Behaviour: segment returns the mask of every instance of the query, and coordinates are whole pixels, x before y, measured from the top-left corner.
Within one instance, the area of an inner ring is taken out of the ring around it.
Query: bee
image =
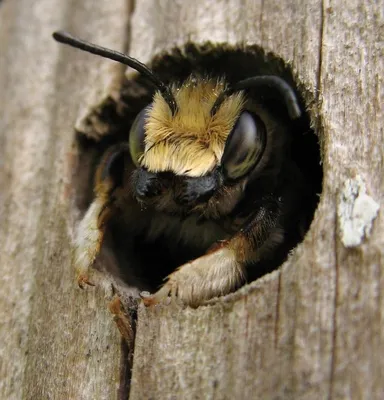
[[[143,244],[160,241],[167,254],[182,260],[157,292],[143,296],[143,303],[148,306],[163,302],[170,297],[190,306],[196,307],[213,298],[233,292],[253,276],[276,267],[284,260],[290,250],[302,239],[306,217],[305,213],[309,187],[307,179],[293,158],[291,148],[296,121],[303,117],[296,91],[282,78],[275,75],[252,76],[231,84],[222,76],[197,76],[193,74],[182,82],[166,84],[145,65],[127,55],[78,39],[65,32],[56,32],[52,35],[59,42],[127,65],[139,72],[153,84],[156,89],[151,102],[137,116],[126,135],[127,140],[108,149],[97,168],[94,189],[95,197],[80,223],[77,231],[74,261],[78,274],[79,285],[91,284],[90,270],[101,249],[106,232],[113,220],[123,221],[126,234],[123,239],[128,249],[132,247],[132,239],[139,236]],[[272,102],[265,102],[264,98],[273,98]]]

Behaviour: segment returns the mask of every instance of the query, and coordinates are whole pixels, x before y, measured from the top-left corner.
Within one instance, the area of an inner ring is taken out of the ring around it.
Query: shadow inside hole
[[[256,46],[234,48],[226,45],[220,46],[205,45],[199,46],[188,44],[183,50],[175,49],[169,53],[156,57],[150,66],[164,83],[183,82],[191,73],[202,76],[225,77],[230,84],[246,78],[258,75],[278,75],[297,90],[302,111],[314,99],[311,93],[304,92],[296,83],[289,67],[279,58],[272,54],[267,54],[260,48]],[[202,255],[192,248],[184,247],[181,251],[170,253],[167,249],[167,238],[161,237],[154,242],[148,242],[144,236],[129,238],[130,232],[120,218],[116,216],[109,225],[104,250],[113,254],[122,278],[130,285],[142,290],[154,291],[175,268],[190,260]],[[79,146],[80,150],[79,167],[75,179],[78,190],[76,205],[84,212],[92,200],[92,186],[94,171],[104,151],[116,143],[127,142],[131,124],[138,113],[152,101],[153,89],[142,76],[136,74],[134,79],[126,80],[121,89],[120,103],[107,102],[97,117],[110,127],[109,134],[96,142],[79,134]],[[308,188],[305,200],[305,221],[300,221],[303,230],[300,235],[287,233],[285,240],[285,245],[273,254],[273,258],[257,264],[257,268],[250,268],[248,276],[249,282],[279,267],[285,260],[289,252],[299,243],[309,227],[317,205],[322,184],[322,171],[318,138],[310,128],[310,117],[306,114],[294,125],[291,149],[291,156],[305,177]],[[110,271],[116,271],[115,266],[106,267]],[[274,102],[273,108],[284,107]],[[270,99],[263,99],[267,104]]]

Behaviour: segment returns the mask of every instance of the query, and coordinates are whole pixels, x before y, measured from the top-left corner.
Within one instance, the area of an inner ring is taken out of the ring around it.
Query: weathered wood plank
[[[1,50],[0,79],[0,108],[1,166],[0,191],[1,195],[0,254],[0,399],[117,399],[124,377],[120,375],[120,364],[122,356],[120,337],[106,306],[106,293],[92,290],[83,293],[76,287],[70,261],[72,226],[77,215],[73,203],[73,173],[77,156],[73,128],[81,107],[92,99],[92,90],[101,93],[122,75],[122,69],[104,60],[99,60],[64,48],[53,41],[51,35],[54,30],[66,28],[115,48],[124,50],[128,17],[127,1],[99,2],[97,6],[91,1],[76,2],[15,0],[2,2],[0,9],[0,46]]]
[[[383,115],[378,103],[382,93],[381,79],[383,75],[382,42],[378,36],[383,24],[382,3],[299,1],[272,2],[232,1],[181,3],[163,2],[160,8],[147,1],[137,3],[132,23],[132,54],[146,61],[155,53],[191,39],[198,42],[207,40],[232,42],[245,41],[262,45],[291,61],[298,76],[314,96],[307,98],[314,125],[318,127],[322,147],[325,176],[322,196],[314,222],[306,238],[281,269],[210,306],[183,310],[174,306],[151,309],[140,308],[135,350],[131,399],[152,398],[229,398],[378,398],[383,389],[382,377],[383,325],[380,311],[382,304],[383,216],[376,218],[371,236],[354,249],[346,249],[340,239],[337,205],[339,193],[346,179],[360,173],[373,199],[382,205],[384,189],[383,170]],[[320,99],[314,105],[309,103],[320,95]]]
[[[292,62],[294,71],[313,96],[307,93],[306,100],[321,139],[325,174],[322,197],[314,222],[306,238],[281,269],[208,306],[192,310],[170,306],[151,309],[140,308],[134,360],[131,398],[217,398],[380,398],[383,390],[383,321],[381,317],[383,281],[383,213],[374,220],[372,235],[353,248],[346,248],[340,234],[343,228],[339,198],[345,181],[357,182],[356,174],[360,175],[372,199],[384,204],[382,82],[384,69],[383,44],[380,35],[383,25],[382,2],[258,1],[231,0],[184,2],[153,2],[142,0],[136,4],[132,21],[131,54],[146,62],[155,54],[187,41],[245,42],[258,44]],[[100,289],[81,292],[75,288],[70,262],[72,228],[79,215],[73,204],[75,193],[73,177],[78,155],[74,145],[73,125],[85,129],[85,113],[114,93],[122,76],[122,68],[113,63],[58,46],[49,37],[54,29],[65,27],[90,40],[120,50],[124,48],[129,11],[126,1],[91,3],[49,1],[4,0],[0,6],[0,91],[1,95],[0,140],[0,277],[0,397],[9,399],[30,398],[54,398],[109,399],[126,397],[126,387],[120,361],[126,354],[106,306],[109,293]],[[86,133],[103,134],[101,125],[99,130]]]
[[[384,177],[383,173],[384,141],[383,129],[384,117],[382,102],[383,96],[384,51],[383,34],[383,2],[356,1],[348,2],[348,6],[336,1],[325,5],[321,81],[322,103],[324,131],[328,133],[324,162],[329,170],[335,170],[329,176],[328,184],[333,192],[343,188],[342,182],[349,177],[355,183],[357,174],[361,177],[373,199],[380,204],[384,205]],[[384,220],[382,211],[374,222],[372,238],[351,249],[346,249],[339,236],[335,238],[334,249],[336,256],[336,294],[334,316],[334,341],[332,357],[331,396],[335,398],[381,398],[383,392],[384,362],[381,356],[384,342],[384,326],[382,317],[383,301],[381,293],[384,287],[383,276]],[[337,207],[338,227],[341,230],[340,207]],[[367,210],[368,205],[363,205],[362,209]]]

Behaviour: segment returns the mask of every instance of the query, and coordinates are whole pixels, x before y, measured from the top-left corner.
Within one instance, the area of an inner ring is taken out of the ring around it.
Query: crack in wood
[[[333,398],[334,384],[336,364],[336,352],[337,330],[337,322],[338,314],[337,316],[338,306],[339,284],[339,268],[338,245],[338,238],[336,234],[334,234],[334,241],[333,239],[334,247],[333,251],[335,255],[335,285],[334,296],[333,321],[333,329],[331,346],[330,363],[330,370],[329,387],[328,400],[332,400]],[[336,227],[337,224],[337,217],[335,214],[334,219],[334,223]]]
[[[276,297],[275,321],[274,334],[275,338],[274,342],[275,348],[277,348],[278,342],[279,332],[280,312],[280,296],[281,292],[282,274],[282,269],[281,267],[277,270],[278,276],[278,281]]]
[[[316,102],[319,109],[320,94],[322,82],[321,83],[322,78],[322,74],[323,52],[323,42],[324,36],[325,16],[324,9],[325,5],[324,4],[324,0],[322,0],[320,4],[320,21],[319,44],[318,61],[317,80],[317,85],[315,93]]]

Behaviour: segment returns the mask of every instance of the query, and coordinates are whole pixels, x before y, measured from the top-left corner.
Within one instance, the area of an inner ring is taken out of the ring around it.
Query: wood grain
[[[121,360],[126,354],[122,351],[120,336],[107,309],[108,293],[93,290],[82,291],[76,287],[70,260],[73,222],[79,215],[73,204],[74,191],[72,175],[76,165],[77,153],[73,128],[81,106],[87,103],[95,90],[100,93],[122,74],[122,69],[106,61],[64,48],[53,41],[51,35],[54,30],[65,28],[118,49],[124,49],[129,14],[126,1],[102,2],[95,8],[93,1],[71,2],[40,0],[36,1],[17,0],[3,2],[0,6],[0,104],[1,214],[0,235],[0,399],[116,399],[126,378],[121,373]]]
[[[140,308],[135,350],[131,399],[153,398],[160,399],[183,398],[187,399],[280,398],[304,399],[341,398],[379,398],[383,390],[383,321],[381,317],[383,280],[383,219],[380,213],[374,222],[372,235],[355,248],[345,249],[338,235],[337,197],[345,180],[360,174],[374,200],[382,205],[384,192],[383,167],[383,114],[381,109],[383,65],[383,43],[379,36],[383,25],[382,4],[369,2],[274,1],[270,2],[227,1],[183,3],[163,2],[161,7],[153,8],[148,0],[137,3],[132,22],[132,54],[148,61],[153,53],[187,41],[247,42],[259,44],[292,62],[294,73],[312,95],[307,96],[307,104],[322,146],[324,177],[323,193],[313,224],[305,239],[280,270],[207,307],[183,310],[175,306],[152,309]]]
[[[110,96],[114,96],[123,76],[123,69],[116,64],[59,46],[49,38],[53,30],[65,28],[87,39],[121,51],[128,45],[131,55],[147,63],[155,54],[190,41],[201,43],[206,41],[257,44],[289,61],[304,93],[307,106],[321,143],[324,178],[321,200],[312,225],[305,239],[280,269],[244,287],[235,293],[198,309],[181,308],[174,305],[151,308],[139,307],[130,399],[345,399],[380,399],[384,390],[383,339],[383,253],[384,243],[382,207],[384,199],[382,81],[384,74],[383,39],[383,1],[226,0],[185,2],[140,0],[136,2],[131,19],[128,1],[93,1],[3,0],[0,5],[0,197],[0,399],[127,399],[130,349],[123,345],[106,304],[112,295],[108,279],[102,288],[81,291],[75,287],[70,260],[73,227],[80,216],[76,203],[75,172],[79,156],[74,135],[74,126],[97,138],[105,132],[103,126],[87,130],[87,116]],[[353,248],[345,248],[340,238],[339,198],[346,179],[363,181],[371,198],[381,206],[370,235]]]

